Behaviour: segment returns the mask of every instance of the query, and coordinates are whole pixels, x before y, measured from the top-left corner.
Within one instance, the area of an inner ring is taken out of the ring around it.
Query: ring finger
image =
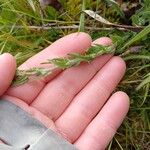
[[[107,100],[110,95],[113,91],[123,76],[125,72],[125,64],[123,60],[119,57],[113,57],[94,77],[74,99],[70,105],[62,115],[58,119],[55,123],[58,129],[64,133],[68,138],[72,142],[74,142],[80,135],[90,122],[95,116],[99,111]]]

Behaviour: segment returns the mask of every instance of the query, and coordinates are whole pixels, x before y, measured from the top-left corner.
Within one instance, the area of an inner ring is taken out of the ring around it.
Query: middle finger
[[[103,55],[105,56],[101,56],[88,65],[87,63],[76,67],[73,67],[64,71],[54,79],[54,80],[47,84],[47,85],[35,100],[31,105],[32,106],[43,113],[50,118],[54,120],[55,120],[62,114],[76,94],[82,89],[103,66],[106,62],[110,59],[111,55]],[[110,39],[105,37],[106,38],[101,38],[97,40],[96,41],[97,44],[109,45],[111,44],[111,40]]]

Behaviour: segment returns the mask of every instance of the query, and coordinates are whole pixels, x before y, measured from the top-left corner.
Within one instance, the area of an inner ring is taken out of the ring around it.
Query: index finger
[[[68,54],[69,53],[78,52],[76,53],[81,53],[83,52],[91,46],[91,42],[92,42],[91,38],[88,34],[84,33],[73,33],[58,40],[48,47],[39,53],[28,60],[23,64],[19,67],[19,69],[23,69],[25,70],[30,68],[37,67],[41,66],[41,63],[47,61],[45,60],[50,59],[58,57],[62,57]],[[37,80],[39,81],[32,81],[18,87],[12,87],[8,89],[7,95],[12,96],[19,98],[23,100],[29,104],[31,103],[43,88],[44,87],[46,83],[41,80]],[[52,74],[48,77],[46,82],[48,82],[57,75],[60,71],[61,70],[59,70]],[[42,65],[43,67],[47,67],[47,65]]]

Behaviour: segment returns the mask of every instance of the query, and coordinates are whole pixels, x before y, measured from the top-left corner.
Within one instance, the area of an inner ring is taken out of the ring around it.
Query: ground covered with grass
[[[20,64],[49,45],[54,41],[59,38],[70,33],[78,31],[84,31],[90,34],[93,39],[103,36],[109,36],[117,46],[115,55],[120,55],[124,58],[127,64],[127,71],[126,75],[117,89],[127,92],[131,100],[131,105],[129,113],[120,129],[108,147],[109,150],[146,150],[150,149],[150,34],[146,34],[141,38],[125,49],[122,48],[141,31],[150,24],[150,0],[145,0],[141,1],[136,0],[132,1],[124,0],[120,0],[116,1],[112,0],[86,0],[82,2],[79,0],[60,0],[60,4],[56,1],[52,4],[53,7],[42,4],[42,7],[38,0],[0,0],[0,53],[9,52],[16,57],[18,65]],[[91,10],[101,17],[95,20],[94,16],[88,13],[81,13],[85,10]],[[146,32],[150,32],[150,26]]]

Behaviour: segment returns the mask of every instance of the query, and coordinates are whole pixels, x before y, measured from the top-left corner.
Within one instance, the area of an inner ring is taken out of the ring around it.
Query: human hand
[[[110,55],[105,55],[99,57],[89,64],[85,63],[79,66],[73,67],[63,71],[59,70],[56,71],[47,78],[36,81],[32,81],[18,87],[10,87],[3,97],[19,106],[40,121],[46,126],[57,132],[73,144],[80,150],[104,150],[113,137],[116,131],[122,122],[128,111],[129,107],[129,98],[124,92],[117,92],[110,97],[111,94],[125,73],[125,62],[119,57],[113,57]],[[50,58],[62,57],[69,53],[77,52],[81,53],[88,49],[92,45],[91,38],[86,33],[74,33],[63,38],[57,41],[47,48],[27,61],[18,68],[21,69],[28,69],[32,67],[40,66],[40,63],[45,61]],[[93,42],[99,44],[110,45],[112,41],[108,38],[101,38]],[[4,84],[6,90],[14,73],[10,68],[9,73],[9,83]],[[13,70],[15,67],[14,61],[11,65],[14,63]],[[48,65],[41,65],[46,67]]]
[[[10,86],[15,74],[16,70],[16,62],[14,58],[10,54],[6,53],[5,53],[1,55],[0,56],[0,96],[2,96]]]

